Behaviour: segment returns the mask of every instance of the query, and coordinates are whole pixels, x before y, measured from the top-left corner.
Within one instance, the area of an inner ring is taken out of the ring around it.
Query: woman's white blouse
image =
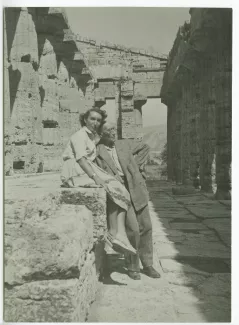
[[[85,126],[78,131],[72,135],[63,154],[63,159],[64,161],[68,159],[75,159],[77,162],[80,158],[85,157],[92,161],[94,161],[96,157],[96,152],[95,137],[93,133]]]

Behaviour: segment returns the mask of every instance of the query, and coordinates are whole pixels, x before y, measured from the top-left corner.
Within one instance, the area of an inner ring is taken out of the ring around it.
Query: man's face
[[[105,125],[103,127],[102,139],[107,140],[107,142],[114,143],[116,139],[116,128],[115,126]]]

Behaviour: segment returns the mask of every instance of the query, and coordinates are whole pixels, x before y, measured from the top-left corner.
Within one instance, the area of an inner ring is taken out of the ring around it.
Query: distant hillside
[[[162,150],[167,138],[167,128],[166,124],[162,124],[158,125],[145,127],[143,127],[143,131],[144,135],[143,138],[144,142],[148,144],[150,147],[152,151],[160,151]]]

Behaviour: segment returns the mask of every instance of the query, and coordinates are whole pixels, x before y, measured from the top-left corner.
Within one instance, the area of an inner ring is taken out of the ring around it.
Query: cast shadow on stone
[[[165,235],[169,239],[169,244],[165,244],[162,240],[162,246],[170,246],[169,250],[176,250],[176,254],[173,256],[165,251],[165,257],[160,262],[163,269],[163,260],[170,260],[174,263],[180,265],[180,271],[165,271],[164,275],[168,280],[171,285],[181,286],[189,290],[193,300],[192,307],[184,307],[183,298],[182,293],[182,302],[180,302],[179,313],[181,308],[188,308],[187,313],[192,313],[192,319],[190,321],[199,321],[193,318],[193,311],[200,315],[207,322],[230,322],[231,318],[231,286],[230,282],[231,278],[231,265],[230,254],[224,251],[224,255],[215,257],[214,253],[210,254],[210,244],[213,250],[217,250],[216,246],[216,241],[212,243],[212,238],[205,237],[198,226],[201,220],[191,218],[192,220],[181,217],[173,217],[173,207],[167,207],[167,202],[164,207],[160,207],[157,198],[162,194],[167,200],[167,194],[172,197],[171,187],[166,182],[160,181],[160,185],[157,181],[147,181],[149,190],[153,183],[153,189],[150,198]],[[184,223],[195,224],[195,228],[183,229],[180,226],[178,230],[170,227],[171,222],[175,222],[179,225]],[[212,231],[210,235],[210,227],[208,227],[208,236],[217,236],[219,238],[216,233]],[[168,218],[164,210],[171,209],[171,214]],[[207,254],[202,253],[204,248],[207,250]],[[186,243],[180,238],[187,238]],[[197,255],[197,247],[201,253]],[[185,194],[180,197],[185,199]],[[185,322],[187,317],[189,317],[185,315]],[[158,183],[158,188],[155,187]],[[231,248],[223,243],[230,249]]]
[[[122,259],[120,255],[112,254],[107,254],[106,256],[105,254],[104,266],[102,274],[100,278],[100,282],[102,282],[104,284],[113,285],[124,286],[128,285],[126,283],[122,283],[115,280],[111,278],[112,273],[116,272],[122,274],[127,274],[127,272],[125,268],[125,262],[123,258]]]
[[[8,57],[10,56],[10,52],[12,47],[13,42],[17,27],[18,21],[20,16],[21,8],[14,8],[14,11],[12,7],[8,7],[4,8],[4,12],[6,25],[7,34],[6,32],[7,38],[7,43]]]
[[[17,93],[18,87],[21,77],[21,73],[18,69],[14,70],[11,64],[8,69],[9,73],[10,92],[10,115],[12,115],[14,103],[16,99],[16,95]]]

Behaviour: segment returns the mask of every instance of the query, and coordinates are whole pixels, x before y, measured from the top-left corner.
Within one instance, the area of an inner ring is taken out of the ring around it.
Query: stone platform
[[[230,201],[216,201],[200,193],[180,195],[172,195],[172,184],[162,181],[148,181],[147,185],[150,193],[150,201],[149,205],[153,228],[154,260],[155,266],[161,273],[161,279],[151,279],[141,273],[141,281],[136,281],[129,278],[122,258],[114,256],[108,260],[108,271],[103,280],[103,284],[96,300],[92,306],[88,319],[89,322],[168,322],[173,323],[190,322],[230,322],[231,316],[231,218]]]
[[[103,243],[102,238],[106,229],[106,199],[105,190],[98,188],[86,188],[68,189],[60,188],[60,179],[58,174],[45,174],[26,177],[7,177],[5,183],[5,274],[4,278],[5,286],[4,313],[4,320],[8,322],[78,322],[85,321],[90,305],[94,300],[98,285],[98,280],[103,264]]]

